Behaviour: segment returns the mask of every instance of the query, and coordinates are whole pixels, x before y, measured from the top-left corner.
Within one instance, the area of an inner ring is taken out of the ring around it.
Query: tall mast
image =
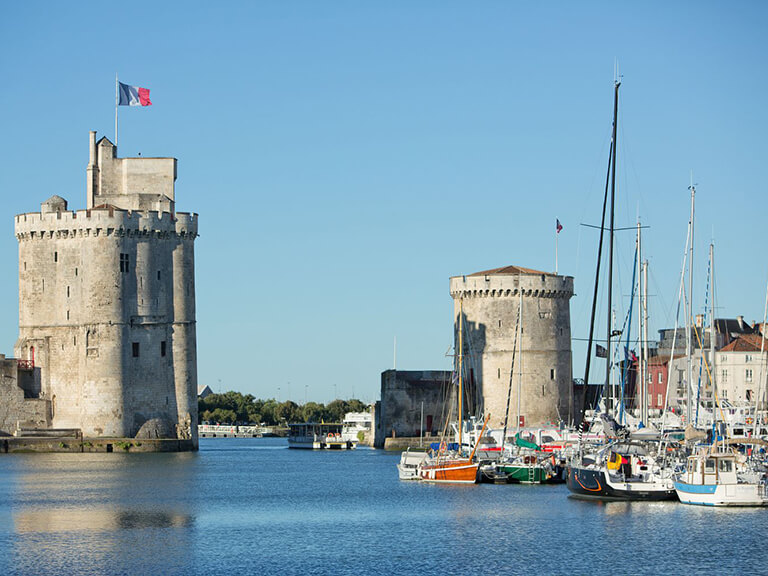
[[[618,98],[620,82],[616,79],[615,84],[615,93],[612,137],[611,176],[610,226],[609,231],[608,279],[607,298],[607,336],[606,340],[607,344],[606,371],[606,388],[610,383],[611,368],[612,332],[612,284],[613,264],[615,217],[615,194],[616,172],[617,138],[617,132]],[[608,412],[612,412],[613,406],[610,401],[606,407]]]
[[[712,387],[712,396],[714,401],[715,395],[715,381],[716,377],[715,356],[715,333],[714,310],[714,276],[713,245],[711,242],[710,247],[710,305],[710,364],[711,368],[710,372],[710,376]],[[712,410],[713,418],[716,418],[716,408],[714,402],[713,403]]]
[[[602,212],[595,278],[592,303],[589,333],[585,366],[584,385],[584,392],[579,417],[580,425],[579,429],[580,433],[584,430],[584,419],[586,408],[588,387],[590,379],[590,368],[594,341],[596,312],[598,296],[600,274],[605,227],[606,212],[608,201],[608,196],[610,177],[612,170],[613,151],[615,146],[613,137],[610,145],[609,160],[606,177],[604,198]],[[615,88],[616,92],[615,97],[615,109],[617,107],[618,91],[619,84],[616,83]],[[614,110],[614,117],[617,115]]]
[[[522,344],[521,340],[522,328],[522,309],[523,297],[522,284],[520,281],[520,292],[518,312],[518,328],[517,339],[520,352],[518,363],[519,364],[518,375],[517,404],[517,430],[519,431],[520,427],[521,405],[521,394],[522,372]]]
[[[649,355],[648,330],[648,322],[649,318],[648,311],[648,262],[646,259],[643,263],[643,308],[642,312],[643,318],[643,329],[641,339],[642,344],[641,361],[645,382],[645,392],[642,405],[643,413],[643,421],[647,426],[648,416],[648,399],[647,364]]]
[[[462,448],[463,409],[463,382],[462,378],[463,366],[463,298],[460,298],[459,336],[458,365],[458,403],[459,443],[459,451],[461,454]]]
[[[638,344],[640,356],[637,361],[637,388],[639,395],[640,420],[645,424],[647,423],[644,417],[643,403],[643,399],[645,395],[645,383],[643,375],[642,357],[643,355],[642,343],[643,327],[642,284],[641,261],[641,226],[638,218],[637,227],[637,252],[636,256],[637,284],[638,320]]]
[[[691,422],[692,414],[692,340],[691,333],[693,325],[693,284],[694,228],[695,187],[691,181],[690,189],[691,193],[690,239],[689,274],[689,288],[688,309],[686,315],[686,324],[687,335],[686,346],[687,366],[686,421],[687,425]]]
[[[760,360],[760,370],[757,391],[755,395],[755,406],[753,418],[753,436],[757,436],[758,416],[758,412],[760,408],[760,398],[765,393],[762,389],[762,385],[766,374],[766,363],[764,358],[766,337],[765,333],[766,329],[766,322],[768,319],[768,288],[767,286],[763,323],[760,331],[761,337]]]

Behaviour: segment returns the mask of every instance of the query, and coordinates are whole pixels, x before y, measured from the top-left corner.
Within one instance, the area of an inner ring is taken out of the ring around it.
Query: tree
[[[318,403],[312,402],[307,402],[301,409],[302,415],[305,422],[319,422],[324,419],[325,413],[324,407]]]

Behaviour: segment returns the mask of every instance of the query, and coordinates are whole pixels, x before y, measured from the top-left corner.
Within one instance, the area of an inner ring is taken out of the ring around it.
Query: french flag
[[[119,106],[149,106],[152,104],[150,100],[150,90],[146,88],[137,87],[124,84],[119,82]]]

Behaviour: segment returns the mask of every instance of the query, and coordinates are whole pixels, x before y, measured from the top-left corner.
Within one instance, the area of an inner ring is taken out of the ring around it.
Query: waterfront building
[[[197,387],[194,258],[194,242],[198,234],[197,214],[176,212],[175,185],[178,161],[174,158],[118,158],[115,144],[91,131],[87,181],[86,210],[69,211],[66,199],[55,195],[42,203],[40,211],[15,216],[15,231],[19,247],[19,337],[14,349],[34,383],[25,387],[50,404],[50,425],[54,428],[77,428],[87,437],[127,437],[142,436],[176,438],[197,443]]]

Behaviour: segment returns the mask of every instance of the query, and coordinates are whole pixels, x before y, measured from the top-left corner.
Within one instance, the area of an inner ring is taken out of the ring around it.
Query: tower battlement
[[[195,238],[198,234],[198,215],[194,213],[178,213],[174,215],[168,212],[125,210],[113,207],[106,207],[76,211],[66,211],[25,213],[15,216],[15,232],[19,241],[38,238],[74,238],[104,235],[126,235],[130,236],[149,235],[166,235],[170,234]]]

